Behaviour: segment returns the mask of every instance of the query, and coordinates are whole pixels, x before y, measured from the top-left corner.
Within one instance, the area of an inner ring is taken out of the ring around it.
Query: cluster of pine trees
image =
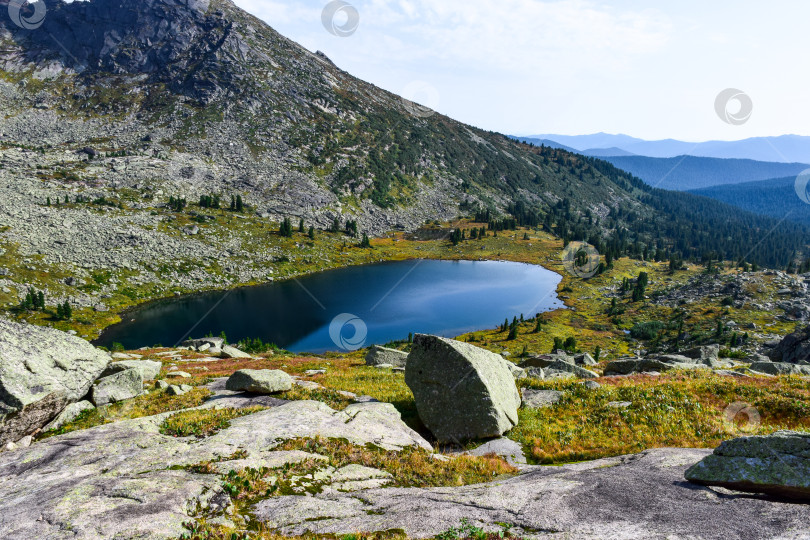
[[[187,205],[187,200],[184,198],[170,196],[169,203],[169,208],[176,212],[182,212]]]
[[[44,292],[31,286],[19,306],[21,310],[30,311],[45,311],[46,307],[46,297]],[[70,304],[67,300],[61,304],[57,304],[55,316],[60,320],[68,320],[72,318],[73,310]]]
[[[20,308],[27,311],[41,311],[45,309],[45,295],[43,291],[38,291],[32,287],[28,289],[26,296],[21,302]]]

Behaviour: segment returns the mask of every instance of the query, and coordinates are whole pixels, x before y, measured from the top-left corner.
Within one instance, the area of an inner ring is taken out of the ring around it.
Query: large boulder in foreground
[[[34,326],[0,319],[0,446],[16,441],[42,427],[55,417],[69,404],[77,401],[87,394],[93,382],[104,370],[110,362],[109,355],[97,349],[84,340],[54,329]]]
[[[394,349],[387,348],[375,345],[371,347],[365,357],[365,363],[369,366],[390,365],[394,367],[405,367],[407,362],[408,353]]]
[[[293,382],[292,377],[283,371],[277,370],[255,370],[245,369],[237,371],[230,376],[226,383],[226,389],[234,391],[243,391],[261,394],[269,394],[282,392],[291,390]]]
[[[768,436],[757,436],[743,437],[724,442],[711,454],[687,470],[685,476],[688,481],[704,485],[719,486],[740,491],[766,493],[782,497],[810,501],[810,433],[780,431]]]
[[[405,381],[413,393],[420,419],[440,442],[450,442],[497,437],[514,427],[518,421],[517,411],[522,401],[510,371],[499,355],[466,343],[429,335],[416,335],[406,368]]]
[[[769,355],[772,360],[776,362],[795,363],[803,361],[810,361],[810,326],[803,329],[785,336],[771,351]]]

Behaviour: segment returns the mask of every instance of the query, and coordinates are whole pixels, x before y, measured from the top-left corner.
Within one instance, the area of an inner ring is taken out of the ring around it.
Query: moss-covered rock
[[[742,491],[767,493],[779,496],[810,501],[810,434],[790,431],[780,431],[768,436],[743,437],[724,442],[713,453],[687,470],[685,474],[686,479],[699,484],[720,486]]]

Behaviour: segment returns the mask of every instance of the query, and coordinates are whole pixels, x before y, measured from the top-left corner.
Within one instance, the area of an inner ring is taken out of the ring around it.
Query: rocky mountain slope
[[[283,218],[301,219],[318,230],[355,220],[359,231],[375,236],[394,230],[413,230],[432,220],[444,221],[488,209],[493,219],[513,215],[521,224],[540,227],[564,239],[587,239],[615,256],[680,253],[685,259],[709,252],[731,259],[751,258],[762,265],[784,265],[810,241],[808,229],[761,217],[691,195],[650,190],[641,181],[601,161],[556,149],[527,145],[452,120],[348,75],[322,54],[309,52],[226,0],[95,0],[69,3],[45,0],[47,11],[41,26],[25,29],[7,17],[0,18],[0,256],[0,302],[16,306],[30,286],[45,289],[49,299],[100,310],[170,294],[260,282],[273,275],[275,262],[295,259],[301,246],[278,246],[267,239]],[[333,253],[347,240],[338,237],[304,255],[312,271],[351,262],[336,262]],[[196,204],[205,197],[218,197],[225,207],[239,196],[247,211],[225,215]]]

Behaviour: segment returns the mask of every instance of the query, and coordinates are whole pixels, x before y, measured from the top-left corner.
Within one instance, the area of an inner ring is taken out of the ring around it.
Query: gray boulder
[[[522,390],[523,406],[526,408],[545,408],[550,407],[559,402],[563,395],[563,392],[552,390],[542,390],[526,388]]]
[[[208,344],[209,348],[214,348],[221,349],[224,344],[224,339],[219,337],[207,337],[205,338],[201,338],[188,340],[183,342],[182,346],[188,347],[192,347],[196,349]]]
[[[709,369],[707,365],[694,363],[680,363],[676,361],[666,362],[662,360],[653,358],[621,358],[610,362],[606,366],[604,372],[604,376],[627,375],[636,373],[651,372],[662,372],[674,369]]]
[[[770,352],[769,357],[776,362],[797,363],[801,361],[810,361],[810,326],[801,330],[790,334],[784,337]]]
[[[498,355],[470,344],[439,337],[416,334],[406,368],[405,381],[413,393],[420,419],[440,442],[450,442],[497,437],[514,427],[518,421],[517,411],[521,401],[513,376]]]
[[[543,379],[545,378],[545,372],[543,368],[537,367],[530,367],[525,369],[526,376],[530,378]]]
[[[224,345],[221,349],[221,355],[226,358],[233,359],[248,358],[252,358],[252,356],[232,346],[228,345]]]
[[[0,408],[0,446],[20,439],[44,426],[54,418],[69,404],[77,401],[86,395],[93,382],[104,370],[110,361],[109,355],[95,348],[86,341],[54,329],[34,326],[0,319]]]
[[[544,370],[547,378],[550,372],[569,373],[579,378],[596,378],[599,376],[594,372],[578,366],[574,364],[563,361],[557,360],[548,365]]]
[[[810,375],[810,367],[796,364],[781,362],[758,362],[751,364],[750,369],[757,372],[773,375],[793,375],[806,376]]]
[[[687,470],[685,476],[688,481],[704,485],[719,486],[740,491],[763,493],[795,499],[810,501],[810,433],[780,431],[771,435],[743,437],[724,442],[711,454]]]
[[[708,365],[708,361],[717,361],[719,358],[719,354],[720,346],[716,344],[697,347],[680,352],[679,355],[689,358]]]
[[[278,370],[254,370],[246,369],[237,371],[229,377],[226,383],[226,389],[234,391],[243,391],[262,394],[269,394],[287,391],[291,390],[293,383],[293,379],[285,372]]]
[[[518,365],[524,369],[532,367],[536,367],[545,368],[556,362],[563,362],[571,364],[577,364],[575,356],[570,356],[564,351],[558,350],[550,354],[541,354],[529,356]]]
[[[70,422],[73,420],[86,410],[90,410],[95,408],[91,402],[85,400],[69,404],[59,415],[43,428],[43,431],[47,431],[57,429]]]
[[[375,366],[383,364],[387,364],[396,367],[405,367],[407,361],[408,353],[394,349],[387,348],[375,345],[371,347],[365,357],[366,366]]]
[[[578,365],[590,366],[597,365],[597,363],[592,356],[588,353],[582,353],[574,356],[575,363]]]
[[[155,380],[158,376],[162,367],[162,362],[150,360],[125,360],[110,363],[100,377],[105,377],[129,369],[137,369],[141,374],[143,381]]]
[[[472,450],[465,452],[466,455],[479,456],[495,455],[501,457],[506,461],[512,465],[524,465],[528,462],[520,444],[512,440],[505,437],[491,440]]]
[[[102,378],[95,382],[91,391],[91,400],[97,407],[133,398],[143,393],[143,381],[140,370],[135,368],[131,368]]]

